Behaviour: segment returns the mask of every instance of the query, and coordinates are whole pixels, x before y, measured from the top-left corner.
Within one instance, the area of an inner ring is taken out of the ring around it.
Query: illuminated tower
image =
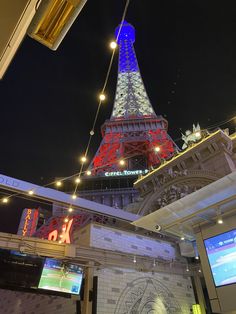
[[[115,99],[111,118],[104,123],[101,129],[103,138],[99,148],[89,168],[92,170],[93,174],[101,176],[110,172],[118,172],[124,170],[142,170],[157,166],[162,160],[171,156],[175,150],[175,144],[167,133],[168,122],[161,116],[157,116],[153,109],[145,89],[140,72],[133,44],[135,40],[135,28],[130,24],[124,22],[118,37],[119,27],[117,28],[115,33],[119,47],[119,63],[118,76]],[[126,164],[122,166],[119,162],[122,158]]]

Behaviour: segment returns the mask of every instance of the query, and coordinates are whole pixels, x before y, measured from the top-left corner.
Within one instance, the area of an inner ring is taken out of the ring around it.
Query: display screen
[[[212,273],[215,284],[217,287],[230,284],[236,283],[236,229],[228,232],[220,234],[211,238],[204,240],[204,242]]]
[[[80,292],[83,274],[82,268],[77,265],[73,264],[54,259],[46,258],[43,268],[38,288],[43,289],[56,291],[66,293],[75,294],[79,294]]]

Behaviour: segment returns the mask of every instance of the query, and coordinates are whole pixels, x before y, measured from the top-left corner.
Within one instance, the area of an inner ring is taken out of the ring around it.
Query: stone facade
[[[218,130],[185,150],[170,160],[165,162],[155,170],[135,182],[135,188],[140,192],[140,201],[127,206],[126,210],[142,215],[145,215],[155,211],[203,187],[236,170],[235,136],[230,136],[221,130]]]
[[[173,314],[190,314],[192,306],[195,302],[192,285],[190,278],[182,275],[164,274],[156,272],[154,273],[150,272],[146,273],[128,269],[103,269],[95,272],[98,277],[98,291],[97,314],[124,314],[133,313],[142,314],[146,313]]]
[[[148,312],[167,314],[181,313],[182,314],[188,314],[195,300],[191,279],[188,273],[183,269],[175,268],[175,263],[186,265],[186,260],[181,256],[177,245],[173,242],[140,235],[135,233],[117,229],[102,225],[96,224],[90,224],[80,229],[75,231],[73,237],[75,243],[85,247],[88,246],[101,249],[105,252],[115,252],[127,254],[131,254],[131,258],[136,257],[136,263],[131,263],[132,267],[122,267],[114,265],[110,266],[103,265],[94,268],[93,275],[98,277],[97,302],[97,314],[120,314],[131,313],[144,314]],[[5,290],[1,290],[0,295],[0,313],[29,314],[40,314],[47,313],[58,314],[63,313],[72,314],[76,313],[76,300],[53,296]],[[148,262],[148,269],[143,267],[141,260],[144,256]],[[164,269],[162,265],[169,265]]]
[[[96,224],[91,224],[78,231],[74,238],[77,243],[116,252],[130,253],[138,258],[132,268],[102,267],[95,269],[94,274],[98,279],[97,314],[115,314],[136,313],[143,314],[149,312],[165,314],[172,314],[177,313],[188,314],[195,301],[191,280],[186,272],[176,273],[175,268],[171,265],[167,271],[161,271],[161,262],[166,263],[179,262],[186,263],[186,260],[180,255],[178,246],[174,243],[145,236]],[[138,262],[141,256],[149,257],[149,269],[144,272],[142,262]]]

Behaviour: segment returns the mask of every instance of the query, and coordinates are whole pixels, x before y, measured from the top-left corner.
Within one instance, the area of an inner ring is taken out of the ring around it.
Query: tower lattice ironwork
[[[111,118],[104,123],[101,129],[103,139],[89,167],[94,175],[102,175],[108,172],[120,171],[124,170],[124,166],[120,165],[119,160],[125,159],[125,169],[129,170],[146,169],[157,166],[162,160],[167,158],[173,154],[176,149],[175,144],[167,133],[168,122],[161,116],[157,116],[149,100],[140,72],[133,44],[135,40],[135,29],[131,24],[124,22],[119,33],[119,25],[115,32],[119,49],[119,61],[118,76],[115,99]]]

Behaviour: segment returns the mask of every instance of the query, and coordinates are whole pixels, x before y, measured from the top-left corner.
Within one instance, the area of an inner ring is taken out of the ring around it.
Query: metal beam
[[[94,202],[81,198],[72,199],[72,195],[67,194],[63,192],[53,189],[44,187],[10,177],[0,174],[0,188],[6,190],[13,192],[22,194],[30,197],[29,193],[32,189],[33,193],[32,198],[36,198],[48,201],[54,203],[58,203],[65,206],[69,206],[71,205],[76,208],[90,212],[116,218],[124,221],[131,222],[141,217],[123,210],[114,208],[109,206]]]
[[[72,244],[60,244],[57,242],[30,237],[25,237],[17,235],[5,233],[0,233],[0,248],[9,250],[18,251],[25,254],[67,260],[84,266],[89,268],[92,263],[93,267],[107,268],[105,267],[111,268],[115,267],[139,270],[146,272],[154,271],[163,272],[170,272],[178,274],[185,274],[186,270],[186,264],[185,262],[170,260],[165,260],[153,257],[138,255],[136,255],[136,263],[133,262],[134,254],[123,252],[118,252],[110,250],[92,247],[88,247]],[[156,267],[153,267],[153,262],[155,258]],[[194,264],[192,270],[188,275],[191,275],[194,270]]]

